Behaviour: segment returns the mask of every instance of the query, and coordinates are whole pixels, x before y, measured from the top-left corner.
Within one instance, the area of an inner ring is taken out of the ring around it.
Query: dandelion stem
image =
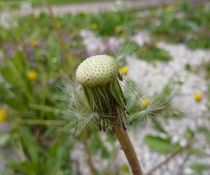
[[[125,155],[127,159],[133,174],[134,175],[143,175],[140,164],[138,160],[137,156],[134,149],[129,137],[126,131],[122,128],[117,126],[113,126],[113,129],[117,137],[122,149],[123,150]]]

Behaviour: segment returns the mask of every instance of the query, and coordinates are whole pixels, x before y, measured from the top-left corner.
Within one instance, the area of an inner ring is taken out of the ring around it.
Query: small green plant
[[[131,47],[135,48],[135,52],[138,58],[146,61],[150,63],[153,63],[158,61],[162,62],[166,62],[170,61],[171,57],[167,51],[160,48],[154,43],[145,43],[144,45],[140,46],[136,43],[135,42],[131,42],[129,43],[130,47]]]
[[[162,62],[168,62],[171,58],[167,51],[166,51],[162,49],[157,47],[155,44],[151,43],[152,44],[145,44],[137,50],[137,52],[138,58],[143,59],[146,61],[151,62],[161,61]]]
[[[168,7],[160,9],[156,9],[154,14],[151,15],[151,18],[156,19],[158,23],[152,22],[150,18],[145,22],[145,26],[147,26],[151,33],[153,37],[163,40],[163,39],[169,42],[181,43],[185,43],[188,47],[192,49],[201,48],[207,49],[210,47],[209,22],[210,16],[209,9],[205,8],[205,4],[199,3],[191,6],[190,1],[186,1],[180,6],[176,7],[172,5]]]

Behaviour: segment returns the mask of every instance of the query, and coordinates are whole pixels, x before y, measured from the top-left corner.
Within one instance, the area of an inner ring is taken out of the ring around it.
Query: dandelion
[[[121,75],[127,75],[128,71],[128,67],[126,66],[124,66],[120,68],[119,71]]]
[[[95,30],[99,29],[98,28],[98,27],[97,23],[93,23],[92,25],[92,29]]]
[[[61,29],[61,24],[57,21],[55,21],[55,25],[57,29]]]
[[[118,79],[118,65],[115,59],[109,56],[105,55],[97,55],[89,58],[82,62],[77,69],[76,74],[76,78],[82,86],[88,103],[92,112],[96,114],[94,118],[100,130],[103,129],[104,131],[107,127],[111,126],[118,139],[121,146],[125,154],[134,175],[142,175],[142,171],[135,152],[128,135],[126,131],[125,124],[127,112],[125,107],[126,103],[125,98]]]
[[[175,8],[171,5],[167,5],[165,8],[166,12],[172,12],[174,9]]]
[[[203,97],[203,95],[201,91],[196,91],[195,93],[194,91],[193,98],[196,102],[198,102],[202,101]]]
[[[7,115],[7,111],[5,109],[1,109],[0,107],[0,123],[5,121],[6,120],[8,116]]]
[[[93,111],[97,113],[102,116],[98,120],[99,127],[105,130],[109,123],[114,125],[118,125],[124,127],[123,117],[124,119],[126,114],[125,103],[125,99],[120,86],[117,78],[118,72],[118,66],[114,58],[104,55],[96,55],[98,56],[93,56],[87,59],[82,63],[79,66],[76,73],[76,77],[78,81],[82,84],[86,96],[89,102],[90,106]],[[116,120],[114,116],[110,116],[116,112],[118,113],[114,115],[122,114],[120,118]]]
[[[145,98],[141,100],[139,106],[140,104],[140,108],[146,110],[144,109],[148,109],[147,108],[151,102],[150,101],[148,98]]]
[[[27,72],[27,78],[32,81],[36,81],[38,78],[38,74],[35,70],[31,70]]]
[[[34,47],[38,46],[38,41],[34,39],[31,41],[31,45]]]

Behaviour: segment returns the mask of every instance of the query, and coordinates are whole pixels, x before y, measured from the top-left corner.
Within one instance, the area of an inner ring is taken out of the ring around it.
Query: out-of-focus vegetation
[[[48,2],[53,5],[57,5],[72,4],[88,3],[101,2],[107,2],[105,1],[109,2],[109,0],[99,0],[101,1],[93,0],[46,0],[48,1],[42,0],[2,0],[1,4],[5,3],[3,4],[9,5],[13,7],[17,7],[22,3],[28,2],[32,4],[32,6],[36,6],[34,7],[45,5],[46,2]]]
[[[104,139],[95,129],[86,128],[87,119],[80,119],[84,111],[75,111],[83,105],[74,103],[78,93],[73,93],[78,87],[74,80],[75,70],[78,64],[90,54],[83,42],[81,31],[90,30],[96,33],[103,41],[112,36],[125,39],[119,49],[126,43],[130,41],[131,36],[140,30],[148,30],[152,37],[152,42],[140,46],[136,46],[136,52],[130,54],[137,54],[138,57],[151,63],[156,62],[167,62],[171,59],[167,51],[158,48],[156,41],[163,40],[174,43],[184,43],[191,49],[203,48],[210,49],[210,12],[202,4],[194,6],[188,3],[184,3],[176,7],[170,5],[158,8],[103,12],[92,14],[81,13],[75,14],[66,14],[60,17],[53,17],[43,13],[38,16],[31,15],[20,17],[13,17],[8,14],[10,19],[8,25],[0,24],[0,122],[8,122],[10,126],[10,131],[0,133],[0,146],[8,151],[7,157],[8,161],[6,175],[14,174],[35,175],[56,175],[60,174],[69,175],[79,174],[80,167],[71,156],[76,144],[83,144],[88,157],[99,154],[102,160],[115,160],[117,153],[115,147],[115,139],[111,133]],[[165,87],[159,96],[149,97],[151,99],[141,104],[143,95],[136,86],[134,82],[129,82],[129,88],[125,90],[127,94],[128,102],[127,107],[129,111],[128,122],[131,126],[140,126],[147,119],[154,115],[158,117],[153,120],[149,120],[158,134],[166,136],[146,135],[144,140],[150,149],[161,154],[169,155],[183,149],[179,143],[173,143],[172,138],[161,124],[160,120],[166,120],[171,117],[178,119],[183,114],[178,110],[170,106],[170,96],[173,89],[171,84]],[[198,156],[210,156],[200,148],[193,148],[196,141],[195,131],[188,130],[185,134],[188,143],[184,148],[186,153]],[[104,174],[115,174],[119,172],[123,174],[130,174],[127,165],[118,165],[111,170],[109,161],[97,173]],[[210,165],[196,163],[190,166],[197,174],[202,174]],[[209,128],[204,128],[197,129],[209,141]],[[210,76],[209,63],[205,67],[207,80]],[[67,3],[67,0],[54,1],[50,3]],[[41,5],[40,1],[32,1],[32,5]],[[4,2],[0,4],[8,7],[11,2]],[[124,65],[127,61],[124,60],[118,64]],[[110,51],[109,45],[103,52]],[[92,166],[89,159],[87,165]],[[80,135],[74,135],[79,131]],[[129,70],[125,69],[126,75]],[[91,54],[98,54],[97,51]],[[207,94],[210,96],[210,89]],[[0,150],[3,155],[3,149]]]

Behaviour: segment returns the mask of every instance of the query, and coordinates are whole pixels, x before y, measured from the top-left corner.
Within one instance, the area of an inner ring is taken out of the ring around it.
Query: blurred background
[[[96,126],[89,124],[88,111],[75,103],[77,97],[74,92],[78,90],[78,84],[75,80],[75,71],[80,62],[91,56],[101,54],[107,54],[119,59],[119,71],[124,80],[123,87],[128,103],[127,107],[129,111],[127,129],[141,163],[145,175],[210,175],[210,49],[210,0],[99,0],[0,0],[0,175],[130,175],[131,173],[124,155],[111,129],[104,132],[99,132]]]

